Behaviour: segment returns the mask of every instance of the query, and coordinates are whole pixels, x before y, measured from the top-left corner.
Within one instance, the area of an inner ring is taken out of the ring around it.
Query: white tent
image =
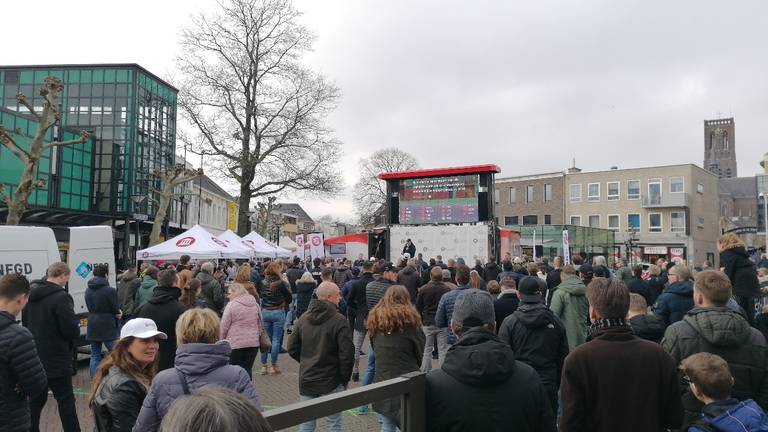
[[[257,257],[282,257],[289,258],[293,255],[289,250],[282,248],[267,240],[255,232],[252,232],[242,238],[243,241],[260,253]]]
[[[194,259],[203,259],[236,258],[238,253],[221,240],[214,236],[199,225],[195,226],[183,233],[167,241],[137,252],[137,260],[179,259],[183,255],[187,255]]]
[[[293,254],[294,255],[296,255],[296,252],[298,248],[298,246],[296,242],[288,237],[284,236],[281,236],[279,240],[279,247],[281,247],[287,250]]]
[[[228,229],[217,237],[225,242],[232,248],[242,255],[236,258],[252,258],[257,255],[256,250],[248,243],[242,240],[237,234],[232,231]]]

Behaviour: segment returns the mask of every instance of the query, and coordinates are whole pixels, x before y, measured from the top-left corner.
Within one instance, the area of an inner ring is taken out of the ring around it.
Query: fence
[[[425,432],[425,389],[426,381],[425,374],[420,372],[414,372],[400,377],[361,387],[273,409],[265,412],[264,416],[275,431],[292,427],[313,419],[318,419],[336,413],[393,397],[401,397],[400,430],[404,432]]]

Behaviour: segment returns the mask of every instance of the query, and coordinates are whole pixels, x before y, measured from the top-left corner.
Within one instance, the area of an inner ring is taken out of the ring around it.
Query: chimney
[[[582,170],[576,167],[575,162],[575,158],[573,158],[573,163],[572,167],[568,168],[567,173],[578,173],[582,171]]]

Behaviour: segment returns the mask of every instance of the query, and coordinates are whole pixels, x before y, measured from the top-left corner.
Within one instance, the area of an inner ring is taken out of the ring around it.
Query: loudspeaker
[[[388,203],[389,213],[389,224],[399,224],[399,197],[389,197]]]
[[[478,221],[485,221],[489,220],[488,192],[478,192]]]

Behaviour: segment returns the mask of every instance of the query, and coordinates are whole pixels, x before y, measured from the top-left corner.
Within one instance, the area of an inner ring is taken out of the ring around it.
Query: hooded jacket
[[[296,319],[300,318],[303,313],[305,313],[308,307],[315,289],[318,285],[313,281],[309,283],[305,282],[297,282],[296,286],[296,290],[294,292],[296,295]]]
[[[361,331],[365,331],[368,312],[369,311],[366,299],[366,288],[369,283],[374,281],[373,273],[365,272],[361,274],[359,279],[353,282],[352,286],[345,299],[348,307],[349,313],[354,315],[354,330]]]
[[[754,263],[749,259],[749,255],[743,247],[739,246],[734,248],[723,251],[720,255],[720,263],[732,284],[733,290],[733,295],[741,297],[760,297],[760,292],[759,283]]]
[[[348,320],[338,312],[336,306],[324,300],[312,299],[308,309],[297,322],[289,340],[287,350],[291,357],[299,363],[299,393],[303,396],[318,396],[328,394],[341,385],[346,386],[351,377],[354,360],[354,346]]]
[[[486,282],[489,282],[493,280],[497,280],[498,276],[502,270],[496,262],[490,261],[485,266],[485,274],[484,274]]]
[[[719,431],[727,432],[732,431],[768,431],[768,417],[754,400],[748,400],[740,402],[736,399],[730,399],[722,401],[718,401],[705,405],[702,410],[702,416],[700,421],[715,427]],[[705,432],[702,428],[693,425],[687,430],[690,432]]]
[[[143,277],[140,285],[137,290],[134,305],[134,311],[138,310],[138,309],[152,297],[154,289],[158,284],[157,280],[153,278],[148,274]]]
[[[88,281],[85,296],[85,300],[88,311],[87,340],[92,341],[115,341],[119,336],[117,315],[120,311],[116,289],[110,286],[108,280],[103,277],[95,276]]]
[[[141,383],[118,367],[113,365],[107,374],[101,382],[95,396],[92,407],[95,421],[95,431],[100,432],[130,432],[134,426],[148,390]]]
[[[220,315],[221,315],[225,301],[224,294],[221,285],[218,280],[208,273],[200,270],[196,277],[201,283],[200,297],[205,301],[206,305]]]
[[[166,333],[167,339],[159,341],[159,350],[158,354],[159,362],[159,370],[165,370],[173,367],[174,363],[174,357],[177,345],[175,329],[176,321],[187,310],[178,300],[181,294],[179,289],[175,287],[157,287],[154,291],[153,296],[142,306],[136,312],[137,317],[152,319],[156,324],[159,331]]]
[[[232,349],[259,347],[259,336],[262,329],[262,318],[261,309],[255,298],[251,295],[245,294],[232,299],[227,305],[224,310],[221,322],[221,339],[229,341]]]
[[[246,371],[242,367],[229,364],[231,351],[230,344],[224,340],[213,344],[196,343],[184,344],[178,348],[174,368],[159,372],[155,377],[144,401],[134,428],[135,431],[157,431],[162,419],[167,413],[175,400],[184,395],[183,388],[177,371],[183,373],[191,393],[203,387],[216,386],[232,390],[243,395],[260,411],[262,410],[259,398]]]
[[[586,291],[584,283],[577,277],[571,276],[562,281],[553,294],[550,307],[554,314],[561,319],[565,327],[568,340],[569,349],[572,350],[579,345],[586,341],[589,306],[588,301],[585,295]]]
[[[74,305],[72,297],[60,286],[46,280],[31,281],[29,301],[22,314],[22,323],[33,335],[40,359],[46,372],[47,377],[54,378],[72,376],[72,351],[75,341],[80,337],[80,330],[78,321],[74,311]]]
[[[653,305],[664,290],[665,284],[664,280],[659,276],[651,276],[647,281],[651,298],[651,302],[647,305]]]
[[[768,349],[763,335],[757,330],[749,326],[745,318],[738,313],[724,308],[696,308],[689,311],[681,321],[672,325],[667,329],[661,345],[670,354],[677,364],[690,355],[701,352],[709,352],[720,356],[727,362],[735,381],[731,396],[740,400],[753,399],[765,410],[768,406]],[[690,392],[688,386],[681,382],[680,390],[683,395],[686,425],[700,415],[702,404]]]
[[[435,316],[435,325],[440,328],[449,328],[455,304],[456,299],[462,291],[471,288],[469,285],[464,285],[451,290],[450,292],[446,293],[440,298]],[[452,332],[448,332],[448,343],[451,344],[455,343],[456,337]]]
[[[635,335],[643,339],[658,343],[660,343],[664,335],[666,327],[662,319],[654,315],[642,314],[644,315],[637,315],[628,320]]]
[[[417,271],[413,266],[409,265],[402,270],[398,273],[397,279],[397,283],[406,287],[410,295],[411,302],[415,304],[418,293],[418,290],[421,285],[421,277]]]
[[[644,298],[647,305],[653,305],[654,299],[651,293],[649,283],[643,279],[639,278],[632,277],[629,281],[625,283],[630,292],[638,294]]]
[[[524,302],[520,304],[516,311],[504,320],[499,328],[499,338],[509,344],[517,360],[527,364],[535,369],[541,379],[553,407],[557,400],[557,392],[560,386],[560,380],[563,363],[569,351],[565,328],[561,320],[541,302],[537,303]]]
[[[28,398],[32,398],[37,396],[46,389],[47,381],[43,367],[38,357],[33,337],[29,330],[17,324],[14,316],[7,312],[0,310],[0,424],[4,430],[15,432],[27,431],[30,427],[30,415],[28,403]]]
[[[513,430],[517,432],[536,431],[555,432],[555,420],[539,377],[533,368],[515,359],[515,355],[508,345],[495,335],[481,328],[471,328],[447,352],[442,367],[428,373],[426,379],[426,410],[427,432],[467,432],[484,431],[497,432]]]
[[[494,301],[494,308],[497,333],[500,328],[505,318],[513,314],[520,304],[516,291],[507,291],[499,294],[497,298]]]
[[[128,271],[128,272],[123,273],[118,283],[117,292],[120,308],[125,316],[133,316],[135,309],[135,301],[136,293],[141,284],[141,280],[137,277],[136,273]]]
[[[672,283],[658,298],[652,308],[654,315],[658,316],[663,319],[666,325],[668,326],[681,320],[689,310],[693,309],[693,280]]]

